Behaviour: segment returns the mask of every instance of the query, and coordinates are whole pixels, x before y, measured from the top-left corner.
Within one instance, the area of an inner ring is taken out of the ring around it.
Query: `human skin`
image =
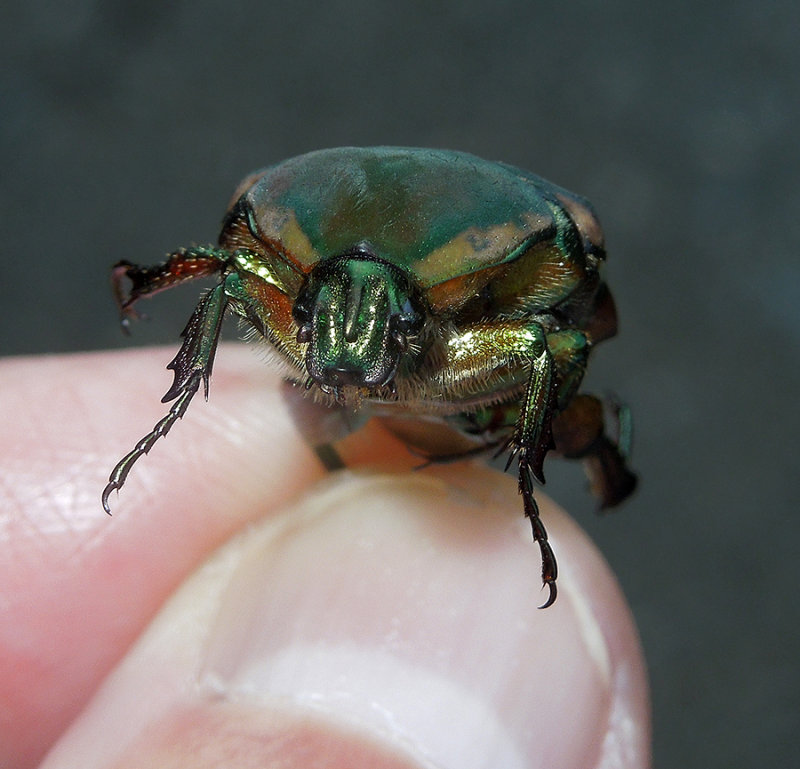
[[[207,404],[199,396],[184,419],[136,465],[122,493],[111,495],[112,518],[102,512],[99,495],[114,464],[166,411],[159,398],[170,382],[161,369],[173,350],[10,359],[0,362],[0,420],[3,442],[0,479],[0,766],[13,769],[69,767],[187,766],[287,767],[604,767],[649,767],[649,712],[644,664],[630,613],[608,567],[574,523],[541,494],[539,504],[560,564],[558,602],[543,612],[538,548],[532,543],[513,478],[474,462],[413,470],[418,461],[375,424],[349,438],[341,449],[351,470],[329,475],[305,443],[288,413],[279,379],[252,351],[238,346],[221,347]]]

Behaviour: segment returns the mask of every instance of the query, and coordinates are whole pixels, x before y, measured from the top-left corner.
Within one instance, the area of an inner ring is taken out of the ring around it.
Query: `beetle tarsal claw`
[[[544,583],[549,589],[549,594],[547,599],[544,604],[540,605],[537,609],[545,609],[551,606],[555,601],[557,597],[557,587],[555,582]]]
[[[109,515],[111,515],[109,500],[110,495],[114,490],[118,491],[121,486],[122,485],[115,482],[110,481],[105,488],[102,494],[102,505],[105,511]]]

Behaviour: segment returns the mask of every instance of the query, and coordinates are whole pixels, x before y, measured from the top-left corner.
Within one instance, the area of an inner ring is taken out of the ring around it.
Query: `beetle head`
[[[391,385],[402,357],[411,349],[411,340],[419,334],[424,321],[424,314],[417,289],[401,269],[376,257],[363,246],[337,257],[321,261],[309,275],[295,302],[293,314],[299,328],[297,338],[300,343],[307,343],[306,366],[309,376],[325,391],[340,395],[342,386],[371,389]]]

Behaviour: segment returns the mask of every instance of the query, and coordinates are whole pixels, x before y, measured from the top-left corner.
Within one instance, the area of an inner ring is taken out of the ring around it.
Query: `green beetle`
[[[331,407],[374,414],[416,451],[437,462],[492,450],[509,451],[508,467],[516,458],[523,506],[541,550],[543,583],[550,587],[546,607],[556,599],[556,562],[534,498],[534,479],[544,483],[542,464],[548,450],[585,460],[593,489],[603,507],[616,505],[632,492],[636,478],[626,467],[626,412],[610,408],[617,429],[606,431],[602,401],[577,393],[592,346],[616,333],[614,302],[598,271],[605,255],[601,228],[588,201],[520,169],[452,151],[381,147],[331,149],[305,154],[253,174],[241,184],[224,219],[218,246],[179,249],[158,266],[142,267],[122,261],[114,267],[113,282],[124,325],[136,316],[135,301],[194,278],[219,275],[219,282],[203,297],[183,332],[183,345],[169,366],[175,379],[162,401],[175,401],[168,413],[115,468],[101,497],[107,513],[109,493],[122,487],[133,464],[182,416],[202,383],[206,394],[223,316],[229,308],[275,347],[289,379]]]

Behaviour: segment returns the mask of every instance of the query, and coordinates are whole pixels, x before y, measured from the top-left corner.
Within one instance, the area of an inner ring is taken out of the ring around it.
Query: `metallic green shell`
[[[307,273],[319,262],[366,244],[377,256],[403,269],[415,279],[435,313],[474,315],[539,311],[563,302],[594,274],[596,259],[603,256],[600,228],[588,202],[534,175],[515,168],[453,151],[383,147],[327,149],[296,157],[250,176],[238,191],[250,211],[251,228],[270,253],[287,260],[298,272]]]

